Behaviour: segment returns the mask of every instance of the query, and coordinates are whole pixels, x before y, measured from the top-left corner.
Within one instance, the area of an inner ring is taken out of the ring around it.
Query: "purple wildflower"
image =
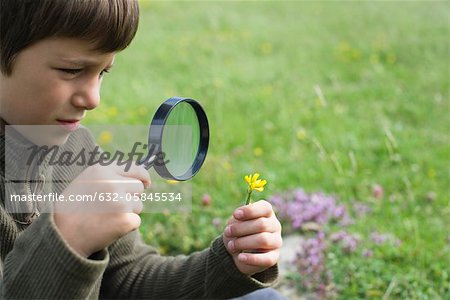
[[[201,202],[203,206],[210,206],[212,203],[212,197],[208,194],[203,194],[202,199],[201,197]]]
[[[320,193],[306,194],[303,189],[297,189],[292,192],[288,192],[283,195],[274,196],[269,200],[274,206],[279,215],[280,219],[289,221],[293,229],[303,229],[302,226],[308,223],[315,223],[319,225],[323,225],[328,223],[331,221],[336,221],[342,225],[347,225],[353,223],[353,221],[349,216],[345,207],[345,206],[336,204],[336,198]]]
[[[360,218],[372,212],[372,210],[368,205],[361,202],[355,202],[353,205],[353,210],[355,214],[358,218]]]
[[[334,223],[342,226],[346,226],[354,223],[345,206],[341,204],[339,204],[336,197],[322,193],[316,193],[308,194],[302,189],[297,189],[282,194],[271,197],[269,200],[273,205],[278,214],[280,220],[289,222],[292,229],[296,229],[306,232],[315,232],[316,234],[310,238],[302,238],[295,262],[294,262],[302,279],[301,284],[302,288],[309,291],[313,291],[318,296],[328,296],[333,293],[332,274],[326,267],[326,255],[328,239],[322,230],[328,228],[329,225]],[[344,231],[333,234],[331,237],[331,241],[341,243],[341,247],[348,253],[355,251],[358,245],[358,238]]]
[[[369,249],[364,249],[362,253],[363,256],[367,258],[373,257],[373,251]]]
[[[330,240],[335,243],[340,241],[347,235],[349,234],[345,231],[338,231],[340,232],[336,232],[330,235]]]
[[[278,213],[278,217],[281,219],[286,219],[287,217],[287,213],[289,204],[280,196],[279,195],[275,195],[270,198],[270,202],[271,202],[273,206],[275,211]]]
[[[347,253],[351,253],[355,252],[358,246],[359,239],[357,236],[350,234],[348,234],[343,238],[341,244],[342,242],[341,248],[342,246],[343,251]]]
[[[343,218],[346,213],[346,209],[345,206],[341,205],[337,205],[339,206],[336,206],[333,212],[333,217],[337,219],[342,218]]]
[[[370,234],[370,239],[377,245],[381,245],[386,243],[389,242],[394,245],[396,246],[400,246],[401,245],[401,241],[391,234],[387,233],[383,234],[375,231]]]
[[[372,193],[373,197],[377,199],[381,199],[383,197],[384,191],[382,186],[378,184],[375,184],[372,189]]]
[[[218,228],[220,227],[222,223],[221,219],[216,217],[216,219],[215,217],[212,221],[213,227],[214,225],[217,229]]]
[[[300,248],[298,253],[296,263],[298,271],[303,277],[302,285],[307,290],[313,290],[319,293],[328,285],[331,280],[330,272],[326,270],[325,261],[325,253],[326,247],[325,234],[322,232],[318,232],[316,236],[306,239],[302,238],[300,242]]]
[[[388,240],[388,236],[385,234],[381,234],[377,232],[372,232],[370,235],[371,240],[376,244],[379,245],[383,244]]]
[[[347,214],[337,223],[341,226],[346,227],[355,223],[353,219]]]
[[[344,252],[348,253],[352,253],[356,251],[360,238],[357,236],[346,231],[340,231],[334,233],[330,235],[330,240],[334,243],[335,243],[339,244]]]

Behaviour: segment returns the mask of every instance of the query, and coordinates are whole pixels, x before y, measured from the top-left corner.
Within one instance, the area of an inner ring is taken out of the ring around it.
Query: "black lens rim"
[[[164,130],[164,126],[172,110],[179,104],[183,102],[190,104],[194,110],[198,119],[200,131],[200,137],[198,150],[193,163],[190,167],[184,174],[177,176],[170,173],[165,163],[159,163],[154,165],[155,171],[162,177],[166,179],[180,181],[185,181],[190,179],[197,174],[204,162],[205,161],[209,145],[209,123],[205,112],[202,106],[195,100],[190,98],[177,97],[173,97],[166,100],[157,110],[149,127],[148,146],[155,145],[158,153],[162,148],[162,137]]]

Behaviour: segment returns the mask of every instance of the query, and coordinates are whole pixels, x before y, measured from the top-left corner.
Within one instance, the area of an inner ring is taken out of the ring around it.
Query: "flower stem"
[[[252,190],[248,191],[248,192],[246,200],[246,205],[247,205],[251,202],[251,198]]]

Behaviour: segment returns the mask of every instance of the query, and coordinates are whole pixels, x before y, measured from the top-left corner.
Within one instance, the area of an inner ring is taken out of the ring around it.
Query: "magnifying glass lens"
[[[194,109],[189,103],[181,102],[176,105],[171,111],[166,121],[162,134],[162,150],[165,154],[165,160],[170,161],[165,165],[168,171],[175,176],[190,175],[185,173],[190,170],[196,158],[199,149],[200,139],[200,127],[198,118]]]
[[[177,97],[172,97],[164,102],[157,110],[152,120],[149,131],[148,141],[148,145],[156,145],[158,151],[164,155],[164,160],[162,164],[159,163],[154,165],[156,172],[163,178],[172,180],[183,181],[191,179],[200,169],[206,157],[209,141],[209,127],[207,118],[203,109],[199,103],[193,99]],[[149,152],[147,158],[151,159],[152,152]]]

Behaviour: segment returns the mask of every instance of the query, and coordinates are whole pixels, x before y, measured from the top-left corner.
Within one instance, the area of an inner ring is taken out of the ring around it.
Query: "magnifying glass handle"
[[[154,164],[155,161],[157,157],[156,155],[149,153],[146,157],[137,162],[139,165],[143,165],[145,169],[149,170]]]

